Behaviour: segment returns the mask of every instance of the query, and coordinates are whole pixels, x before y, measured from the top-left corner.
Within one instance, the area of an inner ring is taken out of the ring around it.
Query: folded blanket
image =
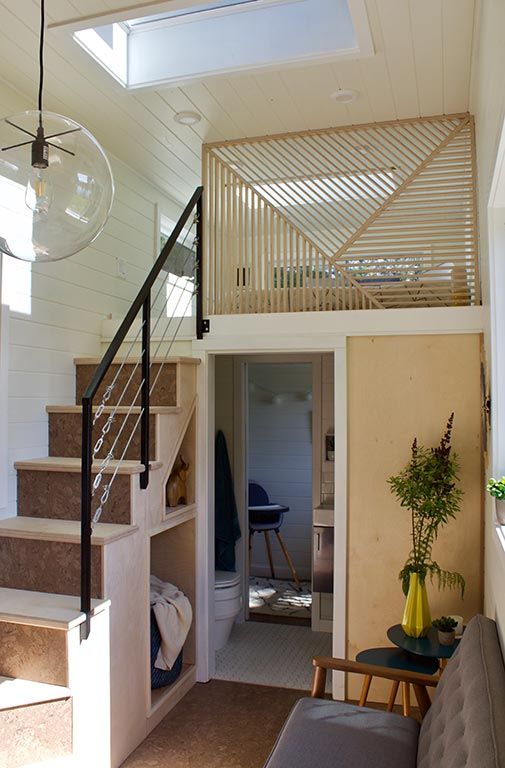
[[[170,670],[175,662],[184,644],[192,622],[192,609],[188,598],[174,585],[162,581],[152,574],[150,580],[150,602],[156,618],[161,637],[161,646],[155,664],[156,669]]]

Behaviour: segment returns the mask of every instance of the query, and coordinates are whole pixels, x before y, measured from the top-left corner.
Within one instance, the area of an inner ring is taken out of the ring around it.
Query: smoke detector
[[[333,101],[339,104],[344,104],[349,103],[355,101],[358,97],[358,92],[354,90],[350,89],[338,89],[329,96]]]

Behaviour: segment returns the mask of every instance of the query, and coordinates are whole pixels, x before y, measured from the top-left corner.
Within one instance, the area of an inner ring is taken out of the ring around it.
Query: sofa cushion
[[[283,728],[265,767],[266,768],[351,768],[415,768],[419,725],[412,719],[385,712],[327,700],[304,698],[297,702]]]
[[[421,727],[418,752],[418,768],[498,768],[505,765],[505,670],[495,622],[480,615],[470,621],[458,648],[447,666],[437,687],[432,705]]]

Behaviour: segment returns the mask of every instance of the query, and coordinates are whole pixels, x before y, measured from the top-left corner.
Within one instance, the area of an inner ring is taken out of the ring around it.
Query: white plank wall
[[[312,401],[303,398],[306,394],[311,393],[312,373],[310,364],[268,364],[249,365],[249,421],[248,462],[249,478],[256,481],[266,489],[271,501],[289,506],[290,510],[284,517],[281,533],[300,577],[310,580],[311,568],[312,521]],[[262,534],[255,533],[251,569],[253,575],[269,576],[270,574],[264,538]],[[270,534],[276,577],[289,578],[290,573],[274,534]],[[273,402],[275,396],[280,402]]]
[[[116,191],[112,212],[104,231],[92,246],[66,260],[51,264],[33,265],[32,270],[32,300],[31,315],[10,312],[10,335],[8,388],[9,392],[8,455],[9,465],[7,514],[16,514],[16,478],[12,463],[17,460],[47,455],[47,427],[46,404],[73,403],[75,392],[73,357],[100,354],[102,322],[107,315],[123,317],[153,263],[154,253],[155,204],[172,219],[178,219],[181,208],[124,164],[109,155],[113,169]],[[0,114],[11,114],[27,108],[26,100],[0,83]],[[126,278],[117,277],[117,259],[123,259]]]

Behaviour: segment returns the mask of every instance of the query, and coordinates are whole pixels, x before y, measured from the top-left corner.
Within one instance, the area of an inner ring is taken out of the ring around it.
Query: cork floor
[[[152,732],[123,764],[122,768],[262,768],[284,721],[296,701],[307,692],[217,680],[213,680],[206,684],[197,684]]]

